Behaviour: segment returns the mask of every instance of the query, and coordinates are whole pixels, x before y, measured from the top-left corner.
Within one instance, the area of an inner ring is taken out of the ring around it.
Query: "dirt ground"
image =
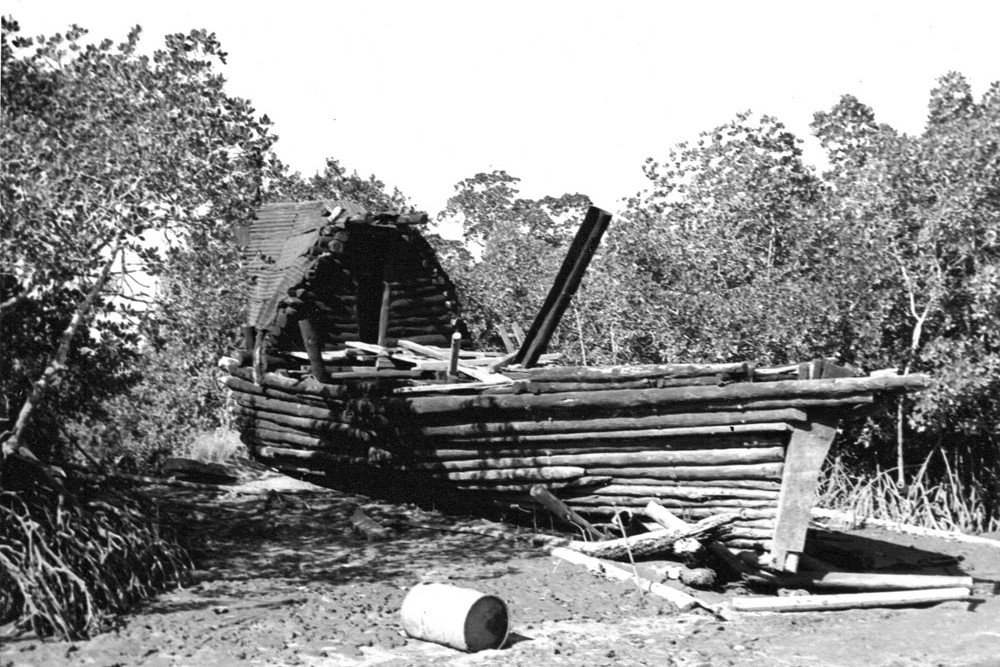
[[[795,613],[736,614],[722,621],[707,612],[677,613],[664,600],[639,591],[633,584],[608,581],[550,556],[528,542],[413,527],[406,522],[465,527],[487,526],[482,520],[461,518],[319,490],[300,489],[296,493],[216,496],[172,490],[165,510],[183,518],[183,538],[191,545],[198,567],[192,582],[183,589],[165,593],[117,622],[113,629],[85,642],[44,642],[31,637],[7,638],[0,650],[0,665],[194,666],[217,665],[395,666],[414,665],[832,665],[1000,665],[1000,548],[870,530],[811,534],[809,550],[850,570],[970,575],[975,578],[974,601],[904,608]],[[398,611],[407,591],[420,581],[441,581],[500,596],[511,610],[511,636],[505,648],[470,654],[405,636]],[[357,506],[395,531],[387,541],[369,542],[352,530],[349,517]],[[741,584],[730,584],[713,591],[689,591],[711,604],[765,591],[749,591]],[[270,477],[250,485],[288,487],[287,478]]]

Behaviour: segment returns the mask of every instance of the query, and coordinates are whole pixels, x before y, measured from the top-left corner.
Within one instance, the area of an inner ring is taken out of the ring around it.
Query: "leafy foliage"
[[[51,400],[60,381],[80,379],[57,394],[81,396],[80,405],[93,405],[100,396],[94,374],[114,372],[116,356],[132,362],[140,339],[133,323],[143,318],[147,334],[164,326],[188,327],[180,335],[190,339],[204,336],[187,303],[168,306],[142,286],[155,276],[175,288],[182,283],[206,296],[196,262],[234,264],[231,234],[233,221],[247,217],[255,203],[265,170],[275,168],[267,119],[258,119],[248,102],[225,94],[223,78],[213,70],[226,57],[214,35],[201,31],[167,36],[165,46],[150,57],[138,53],[139,28],[132,30],[124,42],[88,43],[81,27],[36,43],[19,35],[16,22],[3,21],[2,148],[5,157],[0,173],[0,205],[4,209],[1,258],[4,267],[3,326],[13,332],[46,332],[50,335],[15,335],[3,351],[3,365],[12,371],[3,384],[4,404],[11,413],[22,411],[14,435],[31,448],[44,449],[48,441],[40,424],[58,411],[31,411],[41,400]],[[82,374],[81,355],[89,348],[94,363]],[[23,423],[29,414],[44,415],[32,424]]]

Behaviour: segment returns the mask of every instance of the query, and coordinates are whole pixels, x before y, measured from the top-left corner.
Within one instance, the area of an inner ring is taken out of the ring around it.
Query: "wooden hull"
[[[685,519],[695,520],[723,512],[739,511],[741,518],[723,538],[733,547],[768,551],[777,567],[794,568],[795,554],[801,551],[821,465],[836,432],[837,419],[845,413],[871,404],[876,393],[915,389],[921,377],[839,378],[796,379],[804,373],[794,367],[756,373],[744,364],[571,369],[545,368],[507,372],[514,383],[491,387],[450,384],[425,386],[399,371],[351,371],[331,374],[328,383],[264,373],[255,384],[249,368],[232,368],[225,382],[232,391],[244,441],[254,456],[280,470],[310,477],[327,485],[385,495],[394,492],[462,503],[467,507],[537,508],[528,491],[540,483],[580,514],[599,520],[624,509],[638,511],[653,499]]]

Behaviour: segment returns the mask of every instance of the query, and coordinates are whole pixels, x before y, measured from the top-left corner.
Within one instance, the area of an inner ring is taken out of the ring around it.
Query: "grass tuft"
[[[179,584],[191,567],[187,553],[163,533],[155,520],[155,508],[144,498],[110,486],[71,479],[67,481],[68,494],[34,482],[15,490],[0,490],[0,624],[13,622],[22,629],[31,629],[41,637],[55,636],[65,640],[84,639],[101,629],[110,615],[126,611],[130,606],[162,589]]]
[[[958,473],[942,453],[943,464],[932,478],[930,464],[937,451],[930,453],[905,486],[901,487],[897,484],[897,472],[894,468],[861,473],[851,470],[840,456],[825,468],[820,485],[818,505],[825,508],[853,512],[861,516],[909,524],[929,528],[975,534],[1000,530],[1000,516],[988,512],[988,494],[979,483],[963,483]]]

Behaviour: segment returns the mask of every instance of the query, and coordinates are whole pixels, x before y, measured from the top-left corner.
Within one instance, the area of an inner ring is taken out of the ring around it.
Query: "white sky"
[[[1000,74],[1000,2],[751,2],[524,2],[340,1],[229,2],[177,0],[150,3],[46,0],[0,0],[2,11],[20,21],[24,35],[51,34],[77,22],[98,38],[122,39],[131,25],[141,24],[147,49],[161,45],[163,34],[201,28],[216,32],[229,56],[229,92],[249,99],[275,122],[278,155],[294,169],[311,176],[330,156],[365,176],[371,173],[406,193],[417,207],[434,213],[441,209],[457,182],[478,172],[501,168],[522,179],[522,194],[533,197],[582,191],[609,211],[644,186],[641,167],[646,157],[663,157],[670,146],[726,121],[743,109],[777,116],[804,140],[814,112],[830,108],[842,94],[852,93],[874,108],[878,119],[911,134],[922,129],[929,92],[938,76],[955,69],[966,75],[978,97]],[[820,151],[807,143],[807,157],[816,163]]]

